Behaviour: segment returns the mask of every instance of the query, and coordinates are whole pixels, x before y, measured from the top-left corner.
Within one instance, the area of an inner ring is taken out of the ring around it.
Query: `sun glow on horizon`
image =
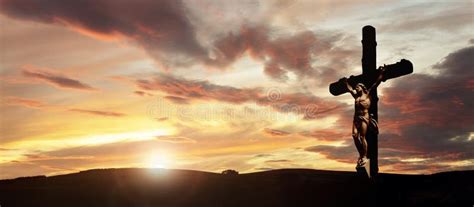
[[[146,130],[120,133],[98,134],[80,137],[70,137],[54,140],[31,140],[12,143],[14,148],[22,150],[6,151],[0,151],[1,158],[0,163],[5,163],[17,160],[21,160],[25,154],[27,154],[39,148],[45,150],[51,151],[64,149],[65,148],[95,146],[120,142],[131,142],[140,141],[153,140],[161,136],[168,136],[173,134],[172,129],[162,129]]]
[[[169,154],[166,153],[161,151],[162,152],[154,152],[150,153],[146,159],[145,163],[145,167],[152,168],[156,168],[167,169],[171,167],[171,162]]]

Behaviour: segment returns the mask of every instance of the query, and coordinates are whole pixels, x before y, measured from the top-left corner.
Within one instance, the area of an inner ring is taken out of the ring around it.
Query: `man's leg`
[[[368,146],[367,143],[366,138],[367,128],[368,126],[366,122],[364,121],[362,121],[358,130],[359,132],[362,151],[362,153],[361,153],[363,158],[367,159]]]
[[[354,142],[354,143],[359,154],[358,164],[360,162],[363,156],[363,153],[362,144],[359,138],[359,132],[358,132],[355,120],[354,121],[352,128],[352,135]]]

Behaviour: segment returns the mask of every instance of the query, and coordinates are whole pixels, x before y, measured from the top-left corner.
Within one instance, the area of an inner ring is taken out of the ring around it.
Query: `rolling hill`
[[[472,207],[474,203],[474,171],[447,172],[430,175],[415,175],[381,174],[374,180],[363,179],[354,172],[327,171],[303,169],[285,169],[235,175],[227,175],[205,172],[185,170],[151,169],[127,168],[123,169],[94,169],[71,174],[47,177],[43,176],[20,178],[0,181],[0,207],[27,206],[47,206],[51,207],[82,206],[111,206],[115,207],[130,206],[144,207],[149,206],[175,207],[180,206],[202,207],[223,206],[249,207],[256,206],[324,206],[389,206],[467,206]]]

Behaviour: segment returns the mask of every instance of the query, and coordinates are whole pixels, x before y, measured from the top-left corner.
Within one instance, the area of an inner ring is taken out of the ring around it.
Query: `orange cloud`
[[[317,76],[321,79],[335,79],[336,73],[331,74],[326,72],[329,67],[336,67],[338,72],[343,72],[347,67],[346,60],[357,53],[354,49],[349,50],[336,46],[335,42],[339,41],[343,36],[339,34],[326,37],[322,35],[317,36],[314,32],[307,30],[291,35],[284,35],[277,38],[272,38],[271,32],[271,28],[262,25],[252,26],[243,25],[238,33],[230,33],[224,37],[215,41],[214,46],[215,58],[206,61],[206,65],[221,67],[225,67],[231,64],[247,52],[254,58],[265,63],[264,73],[270,77],[282,81],[288,80],[287,72],[292,72],[300,77],[307,76]],[[323,67],[314,68],[312,64],[316,59],[326,55],[331,62]]]
[[[165,92],[170,95],[183,97],[191,99],[214,100],[235,103],[241,103],[246,102],[260,96],[260,91],[257,89],[240,89],[232,87],[216,85],[208,82],[209,81],[202,81],[188,80],[166,75],[160,75],[151,80],[145,80],[141,79],[136,81],[137,86],[141,89],[146,90],[157,90]]]
[[[156,90],[164,92],[168,94],[167,98],[178,103],[184,104],[191,100],[208,100],[239,104],[249,102],[254,102],[259,105],[272,107],[275,110],[284,113],[291,113],[303,115],[303,119],[313,119],[329,115],[345,105],[335,101],[328,101],[312,95],[301,93],[279,94],[275,97],[271,94],[264,93],[261,88],[238,88],[214,84],[207,81],[190,80],[162,74],[155,77],[151,80],[140,79],[136,81],[136,85],[142,90]]]
[[[267,128],[264,128],[263,131],[264,132],[267,134],[268,134],[272,136],[285,136],[291,134],[290,132],[279,130]]]
[[[7,104],[14,105],[18,105],[36,109],[41,108],[45,106],[45,104],[44,102],[32,99],[28,99],[19,97],[14,97],[10,96],[12,97],[7,97]]]
[[[320,129],[322,130],[306,131],[299,133],[299,134],[303,136],[308,137],[316,138],[317,140],[326,141],[335,141],[346,140],[344,139],[350,137],[350,131],[348,130],[344,130],[344,132],[339,131],[341,130],[335,129]],[[351,125],[346,125],[349,126]]]
[[[60,0],[54,0],[46,2],[41,2],[26,0],[14,1],[8,0],[0,1],[0,11],[4,14],[14,18],[23,19],[52,24],[58,24],[67,26],[83,34],[101,39],[109,40],[118,37],[124,37],[135,41],[145,49],[154,57],[161,62],[165,63],[182,64],[187,60],[176,58],[176,54],[180,54],[188,59],[202,59],[206,57],[206,50],[200,45],[195,36],[194,28],[186,14],[185,7],[181,1],[169,0],[156,1],[150,0],[142,0],[138,2],[99,0],[89,0],[71,3],[66,3]],[[96,5],[106,5],[107,9],[102,9]]]
[[[173,102],[173,103],[182,104],[189,104],[189,99],[177,96],[165,96],[164,98]]]
[[[68,77],[54,72],[39,69],[28,66],[22,69],[22,74],[27,77],[43,81],[58,88],[74,89],[79,90],[92,91],[99,90],[91,86],[74,79]]]
[[[145,92],[146,91],[141,91],[137,90],[133,92],[135,93],[134,94],[141,96],[153,96],[153,94]]]

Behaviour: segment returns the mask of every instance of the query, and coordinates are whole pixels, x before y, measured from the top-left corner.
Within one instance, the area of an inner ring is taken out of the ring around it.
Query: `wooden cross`
[[[350,85],[354,86],[359,83],[362,83],[366,86],[372,86],[381,72],[383,72],[383,81],[412,73],[413,71],[413,66],[410,61],[403,59],[399,62],[391,65],[387,65],[383,66],[384,70],[382,71],[377,70],[376,65],[376,48],[377,44],[376,39],[376,32],[374,27],[369,25],[362,28],[362,44],[363,48],[362,59],[362,75],[351,76],[346,80]],[[367,131],[366,138],[368,147],[367,156],[371,162],[369,163],[370,170],[366,172],[369,177],[375,177],[378,173],[378,133],[371,131]],[[336,96],[348,92],[348,90],[343,78],[336,82],[330,84],[329,88],[332,95]],[[371,104],[369,110],[369,114],[372,114],[374,119],[378,122],[378,109],[377,105],[378,101],[377,90],[375,87],[371,92]]]

